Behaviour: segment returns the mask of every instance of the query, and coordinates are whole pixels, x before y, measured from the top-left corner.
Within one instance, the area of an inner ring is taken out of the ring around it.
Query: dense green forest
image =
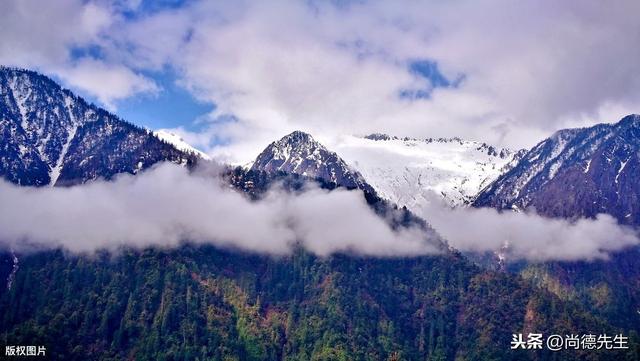
[[[520,332],[563,333],[587,332],[612,334],[620,330],[591,315],[577,304],[531,286],[521,279],[504,273],[482,271],[455,252],[443,256],[406,259],[375,259],[346,255],[318,258],[300,249],[287,257],[252,255],[205,246],[185,246],[177,250],[124,250],[119,254],[100,254],[90,257],[65,254],[61,251],[35,253],[20,258],[20,269],[11,290],[0,293],[0,339],[3,344],[46,344],[50,359],[67,360],[378,360],[507,360],[569,359],[638,360],[638,347],[621,354],[608,350],[583,352],[567,351],[556,353],[549,351],[510,350],[511,334]]]

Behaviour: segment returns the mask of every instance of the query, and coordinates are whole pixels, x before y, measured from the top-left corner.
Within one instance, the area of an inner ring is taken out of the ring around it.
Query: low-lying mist
[[[17,251],[27,251],[33,249],[63,248],[73,252],[90,253],[100,249],[115,250],[121,247],[177,247],[186,241],[276,255],[286,254],[299,245],[321,257],[337,252],[347,252],[370,256],[401,256],[433,254],[437,252],[427,233],[417,227],[394,230],[366,204],[362,192],[341,190],[328,191],[312,187],[296,194],[274,187],[260,201],[252,201],[209,172],[189,172],[184,168],[171,164],[161,164],[139,175],[122,175],[111,181],[97,181],[67,188],[37,188],[21,187],[2,181],[0,187],[0,244]]]
[[[182,167],[167,163],[159,165],[139,175],[122,175],[111,181],[97,181],[67,188],[43,188],[21,187],[0,180],[0,248],[22,251],[62,248],[72,252],[92,253],[98,250],[116,250],[121,248],[176,247],[188,242],[282,256],[298,245],[320,256],[343,252],[367,256],[386,257],[420,256],[439,253],[441,238],[434,232],[416,227],[392,229],[389,220],[379,216],[367,205],[361,191],[334,190],[330,192],[310,185],[301,192],[288,192],[276,185],[257,201],[253,201],[224,182],[215,171],[198,171],[191,173]],[[589,260],[605,258],[612,252],[640,243],[637,232],[631,228],[619,225],[613,217],[603,214],[594,219],[571,221],[545,218],[532,213],[498,212],[492,209],[451,208],[435,199],[420,213],[451,246],[461,251],[482,253],[500,250],[508,261]]]
[[[543,217],[532,212],[500,212],[491,208],[470,208],[464,207],[452,208],[438,201],[439,197],[434,196],[433,201],[419,213],[444,237],[451,246],[461,251],[480,253],[498,251],[509,261],[525,260],[532,261],[565,261],[607,259],[610,253],[631,246],[640,244],[638,232],[631,227],[620,225],[611,215],[601,214],[594,219],[583,218],[573,221]]]

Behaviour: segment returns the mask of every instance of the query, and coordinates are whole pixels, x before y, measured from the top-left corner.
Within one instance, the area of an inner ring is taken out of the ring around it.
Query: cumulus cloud
[[[274,189],[259,201],[252,201],[221,183],[216,177],[189,174],[185,169],[171,164],[164,164],[137,176],[124,175],[112,182],[98,182],[67,188],[26,188],[0,181],[0,243],[17,250],[28,250],[34,247],[62,247],[74,252],[92,252],[98,249],[114,250],[122,246],[138,248],[153,246],[166,247],[178,246],[188,241],[269,254],[286,254],[297,244],[323,257],[340,251],[372,256],[400,256],[432,254],[437,253],[433,237],[416,228],[394,230],[368,207],[361,193],[357,191],[309,189],[296,195]]]
[[[452,209],[434,200],[430,205],[423,210],[422,214],[441,235],[455,248],[463,252],[480,253],[500,251],[507,261],[529,260],[534,261],[565,260],[564,261],[606,259],[611,252],[619,251],[627,247],[640,245],[640,239],[637,231],[629,227],[620,225],[613,217],[602,213],[594,219],[579,219],[574,221],[547,218],[533,213],[499,212],[491,208],[458,208]]]
[[[640,10],[640,2],[626,1],[605,4],[598,0],[576,1],[421,1],[392,2],[384,1],[196,1],[145,12],[139,2],[66,0],[46,3],[27,1],[4,1],[0,7],[0,60],[14,65],[37,66],[60,75],[77,60],[69,58],[70,48],[96,48],[105,67],[97,66],[91,71],[76,71],[79,75],[109,70],[89,81],[87,76],[67,77],[67,81],[100,97],[103,101],[154,90],[150,82],[141,75],[145,70],[160,71],[168,67],[179,76],[179,82],[201,100],[216,103],[209,128],[197,135],[213,154],[234,162],[245,162],[275,138],[298,128],[322,137],[379,131],[404,136],[460,136],[518,148],[529,146],[562,127],[617,121],[626,113],[636,112],[640,102],[640,25],[635,16]],[[410,69],[413,61],[432,60],[448,80],[461,79],[457,86],[434,88],[431,82]],[[101,81],[116,68],[120,70],[111,90],[101,90]],[[429,97],[407,98],[399,95],[408,90],[429,92]],[[56,62],[58,68],[42,65]]]
[[[410,136],[461,136],[517,147],[529,146],[558,128],[616,120],[640,104],[640,70],[636,60],[639,56],[640,26],[634,17],[640,6],[636,1],[604,5],[597,1],[556,3],[551,1],[499,2],[458,1],[454,2],[417,1],[397,3],[376,1],[348,2],[228,2],[196,3],[178,10],[163,11],[123,27],[116,37],[126,39],[126,59],[143,59],[148,65],[169,64],[179,70],[184,85],[200,98],[218,104],[213,119],[226,114],[234,115],[234,122],[214,122],[206,133],[227,138],[223,145],[218,144],[210,150],[225,159],[244,161],[279,135],[298,128],[321,136],[379,131]],[[450,80],[465,76],[457,87],[436,88],[410,69],[411,61],[431,59]],[[398,96],[406,89],[433,89],[428,98],[409,99]],[[167,39],[166,44],[147,40],[153,37],[147,28],[155,29]]]
[[[111,109],[116,109],[114,101],[132,96],[139,93],[157,93],[160,89],[153,81],[143,76],[137,74],[128,68],[123,66],[108,64],[98,60],[92,59],[83,59],[70,66],[58,70],[58,75],[68,83],[79,89],[95,97],[107,107]]]
[[[142,93],[156,93],[159,89],[155,83],[119,60],[103,58],[96,54],[91,54],[92,50],[100,53],[104,50],[101,46],[106,40],[111,29],[121,25],[124,20],[119,11],[125,9],[118,2],[73,0],[45,1],[0,1],[0,64],[30,68],[54,75],[62,79],[65,85],[85,95],[91,95],[110,109],[115,110],[115,101]],[[74,51],[78,52],[82,55],[74,55]]]
[[[99,41],[100,33],[111,25],[113,21],[113,15],[108,7],[92,2],[79,0],[41,1],[27,0],[23,1],[0,1],[0,64],[28,67],[47,67],[51,65],[60,65],[68,61],[70,48],[94,44]]]

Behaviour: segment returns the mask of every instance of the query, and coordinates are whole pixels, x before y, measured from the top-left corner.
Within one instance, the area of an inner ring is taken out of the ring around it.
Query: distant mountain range
[[[441,196],[453,206],[470,202],[477,207],[489,206],[501,209],[518,209],[535,208],[539,214],[561,217],[592,217],[599,213],[609,213],[623,223],[636,224],[640,222],[640,203],[633,197],[640,192],[640,183],[635,181],[638,170],[638,153],[640,146],[640,115],[629,115],[616,124],[601,124],[589,128],[561,130],[528,151],[515,151],[457,138],[433,138],[419,139],[378,134],[361,137],[347,136],[335,145],[336,152],[329,150],[307,133],[296,131],[269,145],[252,163],[251,170],[292,173],[333,183],[348,188],[373,188],[380,196],[408,209],[419,209],[433,194]],[[176,135],[166,131],[151,132],[135,126],[63,89],[49,78],[28,70],[0,67],[0,176],[15,183],[25,185],[65,185],[101,178],[108,179],[121,172],[134,174],[160,161],[191,165],[208,156],[189,145]]]
[[[469,360],[640,359],[640,350],[593,352],[584,350],[521,352],[509,349],[513,334],[533,332],[565,334],[582,333],[625,333],[636,346],[640,329],[640,251],[631,249],[599,262],[554,262],[512,265],[506,272],[484,269],[452,248],[432,256],[387,259],[367,258],[344,253],[321,259],[301,249],[280,258],[187,244],[177,249],[124,250],[118,257],[101,253],[89,258],[52,250],[21,255],[0,251],[0,279],[10,279],[11,287],[0,287],[0,339],[13,345],[45,345],[51,357],[68,360],[104,359],[179,360],[227,359],[244,360]],[[504,210],[538,211],[547,216],[571,218],[605,212],[630,225],[637,225],[640,192],[638,188],[638,116],[630,116],[616,124],[561,131],[528,151],[514,151],[459,139],[414,139],[375,134],[364,137],[347,137],[331,151],[304,132],[294,132],[274,142],[258,155],[250,169],[229,167],[223,175],[231,187],[257,201],[275,182],[288,191],[298,191],[310,183],[328,190],[338,187],[363,191],[367,204],[394,227],[418,226],[430,231],[427,223],[410,212],[429,202],[432,192],[453,205],[489,206]],[[28,70],[1,67],[0,72],[0,176],[13,184],[33,186],[64,186],[113,177],[120,173],[136,174],[163,160],[190,167],[208,160],[175,135],[148,131],[133,125],[65,90],[47,77]]]

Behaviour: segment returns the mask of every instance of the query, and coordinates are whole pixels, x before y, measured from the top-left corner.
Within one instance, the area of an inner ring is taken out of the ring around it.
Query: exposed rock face
[[[293,174],[297,174],[312,178],[316,178],[348,188],[365,188],[369,187],[359,173],[354,171],[334,152],[330,151],[308,134],[300,131],[294,132],[269,145],[256,159],[251,169],[272,172],[280,171]]]

